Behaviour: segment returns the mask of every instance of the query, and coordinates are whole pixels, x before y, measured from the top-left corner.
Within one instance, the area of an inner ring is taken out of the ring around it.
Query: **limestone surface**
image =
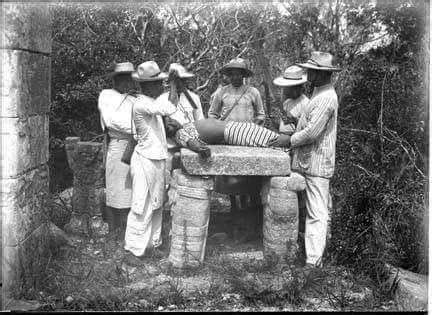
[[[44,115],[48,113],[50,108],[50,90],[47,88],[50,83],[50,68],[51,59],[47,56],[18,50],[4,49],[0,52],[2,68],[1,66],[2,87],[1,91],[2,117],[26,117],[36,115]]]
[[[18,3],[16,2],[2,3],[2,33],[1,40],[3,48],[25,49],[33,51],[47,54],[51,53],[51,17],[48,3],[40,2],[35,3],[25,2]]]
[[[3,226],[2,233],[4,245],[10,246],[14,246],[28,237],[30,233],[40,226],[46,216],[45,210],[47,209],[49,199],[47,198],[49,177],[48,174],[48,167],[45,165],[22,175],[17,178],[7,179],[2,179],[0,182],[2,188],[0,206],[1,204],[2,220]]]
[[[306,187],[305,181],[304,177],[300,174],[295,172],[292,172],[289,176],[281,177],[277,176],[271,178],[270,183],[271,187],[275,188],[284,189],[295,191],[300,191],[305,189]]]
[[[396,302],[400,311],[426,311],[428,302],[428,279],[427,275],[423,275],[399,268],[388,265],[386,266],[390,272],[388,283],[393,283],[396,279],[397,285],[395,295]]]
[[[2,147],[8,149],[1,150],[0,154],[1,158],[1,170],[2,178],[12,177],[23,173],[29,169],[32,169],[46,163],[49,156],[48,150],[49,144],[49,119],[47,115],[36,115],[25,119],[15,118],[0,118],[2,134],[7,136],[2,137]]]
[[[183,168],[188,174],[195,175],[225,175],[276,176],[287,176],[291,173],[290,166],[290,158],[288,154],[280,150],[269,148],[260,148],[223,145],[209,145],[212,156],[208,159],[203,159],[199,157],[197,153],[185,148],[181,148],[181,160]]]
[[[206,178],[202,176],[193,176],[185,174],[184,175],[180,169],[175,169],[172,176],[174,180],[175,184],[176,184],[188,187],[201,188],[209,190],[211,190],[214,188],[214,184],[213,177],[210,177]]]

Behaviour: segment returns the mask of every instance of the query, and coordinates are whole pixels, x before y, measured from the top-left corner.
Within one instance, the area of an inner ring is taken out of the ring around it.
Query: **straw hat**
[[[292,65],[285,70],[282,76],[278,77],[277,78],[273,80],[273,83],[278,86],[294,86],[303,84],[307,82],[307,78],[306,74],[303,73],[303,69],[298,66],[294,65]]]
[[[221,72],[221,73],[226,74],[228,69],[239,69],[243,70],[245,78],[246,77],[248,77],[253,76],[253,72],[249,69],[248,64],[248,63],[245,59],[239,58],[233,58],[229,63],[222,67]]]
[[[132,75],[133,80],[141,82],[163,80],[167,78],[168,76],[165,72],[161,72],[159,67],[155,61],[147,61],[143,63],[142,63],[137,67],[137,71],[133,72]]]
[[[334,63],[334,56],[329,53],[325,52],[324,52],[315,51],[311,53],[311,57],[305,62],[307,63],[298,63],[297,65],[301,67],[310,69],[326,71],[341,71],[341,68],[335,66]]]
[[[123,74],[128,74],[134,72],[135,69],[134,68],[133,64],[130,62],[125,62],[121,63],[116,63],[112,72],[108,74],[108,76],[113,77],[116,75]]]
[[[188,72],[185,67],[180,64],[176,63],[172,63],[169,67],[169,71],[167,72],[171,73],[172,71],[176,71],[180,79],[181,78],[191,78],[195,76],[195,74]]]

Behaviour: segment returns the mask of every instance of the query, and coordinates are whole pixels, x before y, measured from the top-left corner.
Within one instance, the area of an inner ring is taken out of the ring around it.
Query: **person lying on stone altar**
[[[263,147],[284,147],[288,148],[290,145],[290,135],[279,134],[259,125],[249,122],[223,121],[212,118],[202,119],[186,124],[181,127],[176,121],[166,116],[165,123],[166,132],[169,137],[175,135],[176,141],[182,146],[188,148],[193,151],[198,153],[203,158],[209,158],[211,154],[210,148],[206,145],[224,144],[240,146]]]

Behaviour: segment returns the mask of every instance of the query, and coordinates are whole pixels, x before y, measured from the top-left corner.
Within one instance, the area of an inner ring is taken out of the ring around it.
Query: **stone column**
[[[70,222],[65,225],[65,231],[76,234],[82,234],[90,236],[107,232],[105,224],[103,224],[101,216],[105,204],[104,181],[105,172],[103,162],[103,152],[102,143],[92,142],[81,142],[79,137],[67,137],[65,140],[65,148],[69,165],[73,173],[72,216]]]
[[[171,187],[175,193],[174,201],[171,212],[172,217],[170,234],[171,238],[170,251],[168,259],[175,267],[181,268],[189,265],[193,266],[203,261],[207,236],[210,213],[210,193],[213,188],[213,177],[205,176],[193,176],[184,174],[180,169],[173,170],[173,177],[176,184]]]
[[[12,295],[37,285],[43,276],[49,254],[46,247],[47,224],[46,203],[49,191],[48,162],[50,93],[51,53],[51,24],[48,3],[10,3],[1,3],[1,26],[2,30],[1,45],[1,114],[0,118],[1,130],[1,184],[2,250],[2,275],[3,301]],[[8,306],[3,302],[3,308]]]
[[[295,258],[297,250],[298,222],[298,204],[297,191],[305,190],[305,182],[304,177],[297,173],[292,172],[290,176],[282,177],[267,177],[264,182],[263,187],[261,192],[264,209],[263,228],[263,242],[265,254],[272,252],[282,258],[288,258],[289,260]]]

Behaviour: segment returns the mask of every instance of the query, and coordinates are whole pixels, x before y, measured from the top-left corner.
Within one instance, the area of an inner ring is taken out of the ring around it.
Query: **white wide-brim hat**
[[[155,61],[146,61],[138,66],[136,71],[132,73],[132,76],[133,80],[140,82],[155,81],[163,80],[168,78],[167,74],[163,72],[161,72],[159,67]]]
[[[273,83],[278,86],[294,86],[301,85],[307,82],[307,75],[303,73],[303,69],[298,66],[294,65],[289,67],[284,71],[283,75],[273,80]]]
[[[112,77],[122,74],[129,74],[135,71],[133,64],[130,62],[123,62],[121,63],[116,63],[112,72],[108,73],[107,76]]]
[[[169,67],[169,73],[173,71],[176,71],[180,79],[181,78],[190,78],[195,77],[195,74],[188,72],[185,67],[180,64],[176,63],[172,63]]]
[[[331,53],[315,51],[311,53],[311,57],[305,62],[307,63],[298,63],[297,65],[301,67],[311,69],[325,71],[341,71],[342,69],[334,65],[334,57],[330,54]]]

